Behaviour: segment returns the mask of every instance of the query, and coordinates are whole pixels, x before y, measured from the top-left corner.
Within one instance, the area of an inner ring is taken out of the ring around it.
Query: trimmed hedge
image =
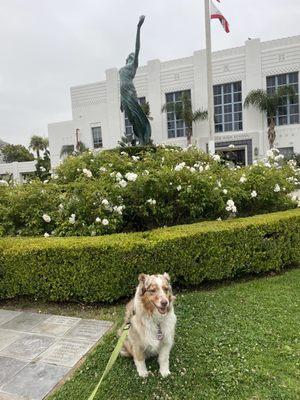
[[[25,296],[54,301],[82,301],[86,302],[105,301],[113,301],[132,294],[137,282],[137,275],[142,272],[153,273],[168,271],[175,283],[187,286],[197,285],[204,281],[216,281],[251,273],[260,273],[272,270],[279,270],[287,266],[300,264],[300,209],[232,220],[221,222],[217,221],[178,226],[141,233],[120,234],[98,237],[46,238],[0,238],[0,298],[4,299],[20,296]]]

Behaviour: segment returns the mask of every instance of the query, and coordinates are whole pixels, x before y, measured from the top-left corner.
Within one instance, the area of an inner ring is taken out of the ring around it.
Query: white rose
[[[126,172],[125,178],[129,181],[136,181],[138,175],[134,173],[128,172],[127,174]]]
[[[103,219],[102,222],[103,225],[106,226],[110,223],[109,222],[107,219]]]
[[[123,179],[119,181],[119,183],[120,187],[125,188],[127,186],[127,182]]]
[[[45,214],[44,213],[42,217],[45,222],[50,223],[51,221],[51,217],[49,215]]]
[[[257,193],[254,189],[251,193],[251,197],[253,198],[257,197]]]

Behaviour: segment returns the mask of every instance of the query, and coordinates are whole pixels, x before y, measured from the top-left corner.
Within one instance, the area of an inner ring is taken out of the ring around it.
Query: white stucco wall
[[[56,165],[59,160],[60,151],[63,144],[75,144],[75,129],[80,128],[80,138],[88,147],[93,148],[91,126],[101,125],[104,148],[111,148],[116,146],[118,141],[124,132],[124,117],[120,111],[119,78],[117,67],[106,71],[106,81],[98,82],[71,88],[72,110],[73,120],[49,125],[49,139],[52,165]],[[150,105],[151,116],[152,136],[155,143],[174,143],[185,146],[186,138],[174,139],[168,139],[166,115],[161,113],[161,108],[165,101],[165,93],[190,89],[194,109],[207,108],[206,78],[206,50],[195,51],[191,57],[163,62],[152,60],[138,69],[135,81],[137,92],[139,97],[145,96]],[[266,89],[266,76],[284,73],[300,71],[300,36],[266,42],[262,42],[258,39],[249,40],[241,47],[220,51],[213,53],[213,84],[220,84],[241,81],[243,101],[250,90],[261,88]],[[258,157],[263,156],[267,150],[266,119],[260,113],[253,109],[243,109],[243,131],[225,132],[215,135],[216,143],[247,141],[252,140],[252,155],[254,159],[254,148],[258,153]],[[277,127],[276,147],[293,147],[296,152],[300,152],[300,124]],[[208,142],[208,123],[204,121],[194,125],[193,136],[194,143],[205,150]]]
[[[0,164],[0,176],[3,175],[12,175],[14,180],[17,182],[21,183],[23,180],[23,175],[29,173],[35,172],[36,170],[36,161],[28,161],[24,162],[18,162],[6,163]]]

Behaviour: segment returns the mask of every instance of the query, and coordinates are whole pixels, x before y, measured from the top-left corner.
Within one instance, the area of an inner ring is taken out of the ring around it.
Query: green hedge
[[[251,273],[259,273],[282,268],[300,263],[300,209],[226,221],[206,222],[155,230],[143,233],[117,234],[99,237],[46,238],[0,238],[0,297],[4,299],[19,296],[25,296],[54,301],[78,300],[87,302],[104,301],[113,301],[132,294],[136,285],[138,273],[154,273],[167,271],[171,274],[173,282],[188,286],[196,285],[204,281],[215,281]]]

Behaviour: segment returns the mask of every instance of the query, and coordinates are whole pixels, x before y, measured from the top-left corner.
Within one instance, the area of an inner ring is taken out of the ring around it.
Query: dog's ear
[[[146,274],[142,273],[143,274],[140,274],[138,278],[139,282],[144,284],[146,280]]]
[[[164,272],[163,276],[170,284],[170,277],[168,273]]]
[[[142,273],[143,274],[140,274],[138,278],[139,282],[140,290],[140,295],[143,296],[145,294],[146,290],[145,284],[147,275]]]

